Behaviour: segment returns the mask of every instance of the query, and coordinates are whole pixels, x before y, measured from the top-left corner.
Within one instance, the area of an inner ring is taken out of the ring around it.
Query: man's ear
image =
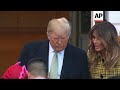
[[[50,35],[47,31],[47,36],[50,41]]]

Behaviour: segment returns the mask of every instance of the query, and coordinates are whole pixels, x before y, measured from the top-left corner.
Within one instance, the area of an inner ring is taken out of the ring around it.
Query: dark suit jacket
[[[66,48],[65,49],[63,64],[62,68],[61,73],[60,79],[88,79],[90,78],[89,74],[90,75],[89,73],[88,64],[86,52],[79,48],[77,48],[73,46],[68,44]],[[23,50],[22,50],[19,59],[18,57],[18,61],[21,61],[21,65],[26,65],[29,59],[30,60],[32,58],[40,57],[44,59],[47,63],[47,67],[48,65],[48,56],[49,52],[48,54],[49,50],[49,41],[39,41],[41,42],[37,41],[39,42],[33,42],[28,44],[24,46]]]

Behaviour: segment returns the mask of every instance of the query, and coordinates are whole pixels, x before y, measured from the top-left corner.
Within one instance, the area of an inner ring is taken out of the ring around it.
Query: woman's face
[[[99,52],[103,50],[105,48],[101,40],[97,35],[95,31],[93,33],[92,42],[96,51]]]

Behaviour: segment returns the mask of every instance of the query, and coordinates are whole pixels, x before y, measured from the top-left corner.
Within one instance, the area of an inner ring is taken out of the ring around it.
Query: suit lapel
[[[41,49],[42,55],[42,56],[46,62],[48,68],[48,61],[49,49],[49,41],[48,41],[44,42],[44,43]]]
[[[63,65],[61,70],[61,74],[60,78],[63,79],[66,77],[66,74],[69,68],[69,66],[72,56],[71,58],[71,53],[69,45],[68,45],[65,50],[64,54]]]

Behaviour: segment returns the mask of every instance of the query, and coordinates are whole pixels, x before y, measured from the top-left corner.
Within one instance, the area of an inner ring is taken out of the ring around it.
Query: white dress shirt
[[[64,54],[64,50],[62,51],[58,53],[57,52],[58,58],[58,79],[60,79],[61,72],[63,63]],[[54,50],[50,44],[49,42],[49,61],[48,65],[49,63],[48,68],[49,71],[48,76],[50,72],[50,68],[52,60],[54,54]]]

